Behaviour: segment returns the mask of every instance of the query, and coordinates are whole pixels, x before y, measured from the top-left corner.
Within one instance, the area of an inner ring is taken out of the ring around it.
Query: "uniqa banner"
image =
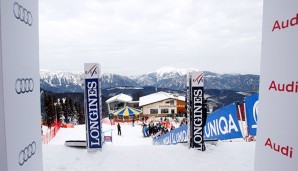
[[[236,106],[235,104],[231,104],[229,105],[224,107],[216,111],[209,115],[208,114],[206,125],[204,131],[204,138],[207,139],[215,139],[224,140],[238,138],[242,138],[242,134],[240,128],[236,112]]]
[[[246,115],[248,128],[249,134],[249,135],[256,136],[257,128],[258,111],[259,101],[259,94],[257,93],[250,96],[246,97],[245,102]]]
[[[101,102],[100,97],[101,85],[99,79],[100,75],[100,71],[99,64],[93,63],[87,63],[84,65],[85,75],[85,100],[86,104],[85,105],[86,117],[87,139],[87,148],[90,149],[98,149],[102,148],[102,132],[101,125],[102,127],[101,120],[102,116],[101,111]]]
[[[39,63],[39,44],[38,0],[32,0],[22,1],[0,0],[1,13],[0,26],[1,51],[0,56],[0,171],[43,171],[42,154],[41,133],[40,86]]]
[[[260,78],[259,101],[259,111],[261,115],[258,118],[258,122],[257,139],[255,151],[255,171],[274,170],[297,170],[298,166],[298,140],[297,135],[298,123],[297,125],[298,117],[298,66],[297,48],[298,42],[298,2],[291,0],[264,0],[263,11],[262,46]]]
[[[173,130],[168,133],[161,136],[162,137],[157,137],[153,139],[153,144],[156,145],[174,145],[178,143],[188,142],[187,129],[188,125],[184,125],[180,127]]]

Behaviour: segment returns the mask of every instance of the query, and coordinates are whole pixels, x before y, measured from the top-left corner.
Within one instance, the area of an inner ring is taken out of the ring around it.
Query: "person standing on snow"
[[[119,135],[121,136],[121,127],[119,123],[117,124],[118,134]]]

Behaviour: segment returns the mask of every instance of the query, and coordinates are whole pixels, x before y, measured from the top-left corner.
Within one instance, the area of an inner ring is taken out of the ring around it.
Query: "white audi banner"
[[[1,0],[1,28],[0,32],[1,36],[0,82],[0,171],[43,171],[42,158],[41,133],[40,118],[41,120],[40,107],[40,92],[39,59],[38,8],[38,0],[25,1],[15,0]]]
[[[259,102],[259,111],[257,137],[255,160],[255,171],[297,170],[298,166],[298,140],[297,135],[298,123],[297,125],[298,117],[298,67],[297,49],[298,41],[298,5],[297,1],[283,0],[264,0],[263,30],[262,45],[261,68]]]

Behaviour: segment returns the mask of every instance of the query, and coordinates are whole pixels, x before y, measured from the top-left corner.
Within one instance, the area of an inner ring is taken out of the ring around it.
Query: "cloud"
[[[40,14],[40,63],[42,69],[61,70],[81,70],[84,62],[96,62],[101,63],[104,72],[120,73],[126,75],[149,72],[164,66],[195,68],[224,73],[228,72],[255,73],[259,72],[261,38],[262,0],[228,0],[224,1],[214,0],[109,0],[41,0],[39,8]]]

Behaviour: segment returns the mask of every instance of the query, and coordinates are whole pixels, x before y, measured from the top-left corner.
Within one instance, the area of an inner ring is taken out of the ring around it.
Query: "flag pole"
[[[245,138],[246,142],[248,142],[249,136],[249,132],[248,125],[246,117],[246,106],[245,102],[247,101],[243,100],[244,110],[245,115],[243,116],[246,118],[244,118],[246,126],[246,130],[247,129]]]
[[[241,132],[242,134],[243,139],[246,139],[243,137],[245,137],[244,133],[244,129],[242,115],[240,108],[240,104],[238,100],[237,103],[236,102],[238,111],[240,118],[240,122],[242,130]]]

